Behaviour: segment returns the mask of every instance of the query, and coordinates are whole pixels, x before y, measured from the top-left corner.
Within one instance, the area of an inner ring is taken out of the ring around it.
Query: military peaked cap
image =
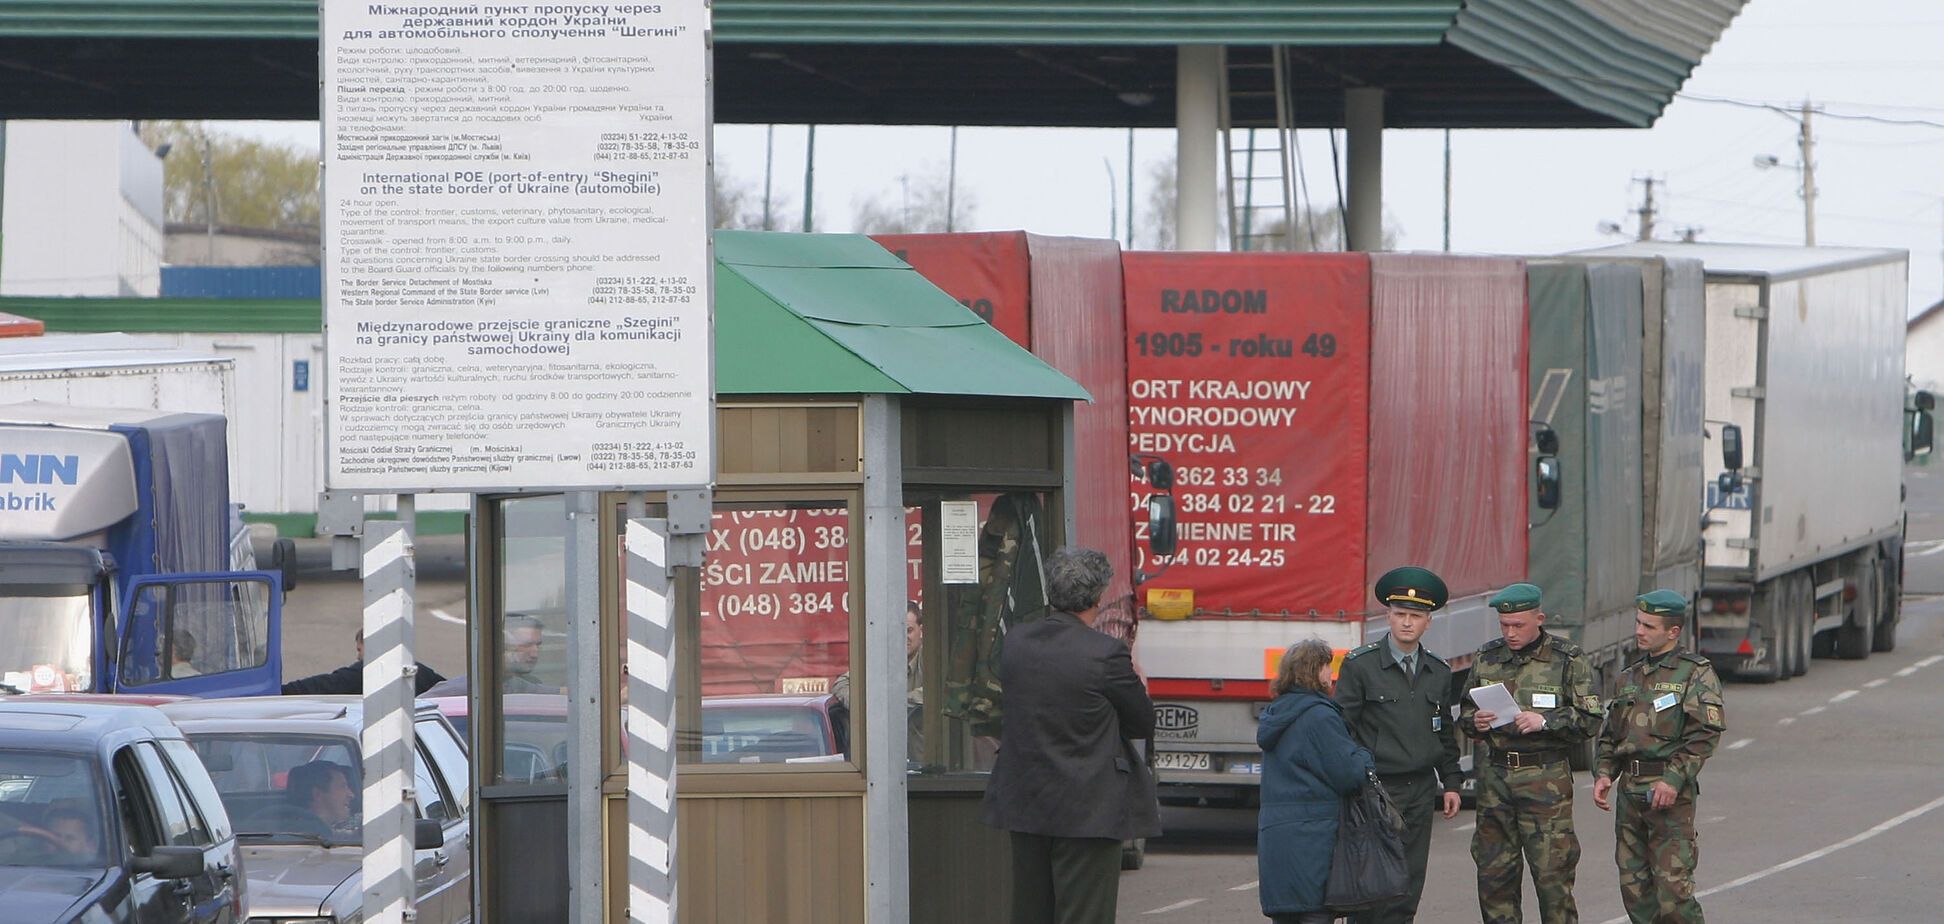
[[[1444,581],[1431,571],[1420,567],[1406,566],[1393,569],[1378,578],[1374,585],[1376,599],[1387,606],[1432,611],[1442,608],[1448,601],[1448,590]]]
[[[1503,589],[1489,600],[1489,605],[1502,614],[1519,613],[1538,609],[1541,604],[1541,588],[1529,583],[1515,583]]]
[[[1685,615],[1687,608],[1687,599],[1675,591],[1664,589],[1658,589],[1637,597],[1637,606],[1640,611],[1651,615],[1679,617]]]

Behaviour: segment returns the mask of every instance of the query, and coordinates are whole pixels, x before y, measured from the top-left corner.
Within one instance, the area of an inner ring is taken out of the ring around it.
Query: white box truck
[[[1904,374],[1908,257],[1902,250],[1644,243],[1599,252],[1698,258],[1706,269],[1705,415],[1710,443],[1702,535],[1705,566],[1697,609],[1699,649],[1720,667],[1756,681],[1772,681],[1807,672],[1812,654],[1858,659],[1893,647],[1901,602],[1905,521],[1903,473],[1906,442],[1914,432],[1927,444],[1931,428],[1927,394],[1907,416]]]

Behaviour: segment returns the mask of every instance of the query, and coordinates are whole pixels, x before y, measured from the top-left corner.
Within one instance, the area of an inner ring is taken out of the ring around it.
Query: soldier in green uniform
[[[1530,863],[1543,924],[1576,924],[1578,917],[1573,892],[1580,847],[1573,825],[1569,748],[1592,737],[1599,728],[1603,708],[1592,688],[1592,672],[1577,645],[1544,631],[1540,588],[1522,582],[1507,587],[1488,601],[1499,612],[1502,638],[1487,643],[1476,653],[1470,685],[1474,691],[1461,703],[1460,728],[1485,748],[1473,762],[1477,786],[1477,823],[1471,851],[1477,865],[1480,908],[1484,924],[1520,924],[1522,867]],[[1503,683],[1520,711],[1509,722],[1473,702],[1477,688]]]
[[[1639,597],[1634,641],[1644,656],[1626,669],[1599,741],[1594,799],[1601,809],[1615,811],[1616,855],[1623,901],[1633,924],[1702,924],[1703,912],[1694,895],[1693,875],[1699,855],[1694,824],[1698,772],[1715,748],[1725,727],[1721,684],[1709,661],[1695,653],[1677,650],[1687,601],[1679,593],[1663,589]]]
[[[1397,924],[1414,920],[1425,880],[1433,819],[1437,812],[1449,820],[1459,812],[1461,784],[1455,724],[1450,716],[1451,672],[1447,664],[1419,643],[1435,612],[1446,604],[1449,590],[1437,575],[1421,567],[1401,567],[1385,573],[1374,585],[1375,596],[1388,610],[1389,633],[1383,640],[1354,649],[1344,658],[1335,693],[1350,731],[1374,756],[1378,776],[1403,818],[1410,885],[1406,895],[1388,906],[1354,915],[1355,924]]]

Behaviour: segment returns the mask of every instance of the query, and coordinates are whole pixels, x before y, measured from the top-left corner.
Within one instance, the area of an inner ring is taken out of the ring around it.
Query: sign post
[[[599,921],[602,907],[601,716],[611,713],[599,653],[600,491],[687,490],[705,499],[713,477],[712,265],[708,195],[710,106],[707,4],[701,0],[612,4],[435,4],[324,0],[320,33],[324,245],[326,486],[339,494],[567,492],[570,774],[571,921]],[[396,787],[366,800],[368,818],[396,815],[401,798]],[[672,907],[671,862],[651,884],[630,883]],[[408,650],[378,647],[370,658],[410,661]],[[475,612],[475,636],[493,616]]]

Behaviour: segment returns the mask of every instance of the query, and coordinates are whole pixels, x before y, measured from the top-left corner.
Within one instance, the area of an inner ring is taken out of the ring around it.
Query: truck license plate
[[[1156,769],[1181,770],[1209,770],[1211,766],[1210,754],[1205,752],[1161,752],[1156,755]]]

